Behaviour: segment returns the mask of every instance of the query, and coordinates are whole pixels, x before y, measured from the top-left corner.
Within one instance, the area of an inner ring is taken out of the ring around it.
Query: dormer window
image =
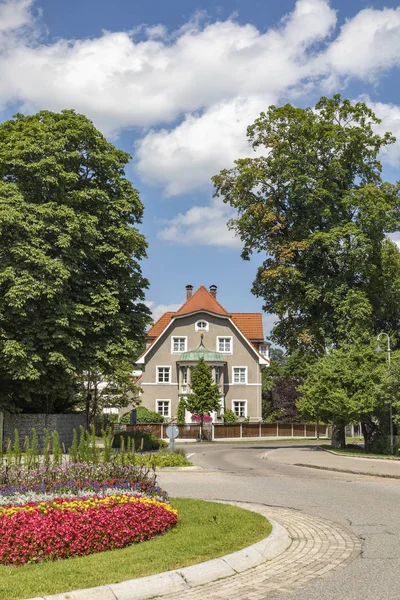
[[[259,351],[264,357],[268,358],[269,354],[268,349],[268,345],[264,344],[260,344],[262,345],[259,345]]]
[[[200,320],[196,322],[195,327],[195,331],[208,331],[209,329],[209,324],[207,321],[203,320]]]

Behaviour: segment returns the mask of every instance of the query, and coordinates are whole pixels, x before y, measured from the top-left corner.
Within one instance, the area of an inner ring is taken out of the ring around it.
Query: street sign
[[[166,428],[166,436],[167,434],[168,438],[173,439],[177,438],[179,435],[179,429],[177,425],[175,424],[169,424]]]

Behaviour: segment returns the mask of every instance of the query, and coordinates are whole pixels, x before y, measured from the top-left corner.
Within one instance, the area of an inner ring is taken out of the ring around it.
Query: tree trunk
[[[336,448],[340,448],[344,449],[346,447],[345,426],[345,422],[341,420],[333,423],[332,426],[332,436],[331,445]]]
[[[372,449],[372,444],[375,438],[379,433],[379,424],[371,419],[367,422],[361,422],[362,433],[364,438],[364,448],[365,452],[370,452]]]
[[[200,415],[200,441],[203,441],[203,419],[204,415]]]

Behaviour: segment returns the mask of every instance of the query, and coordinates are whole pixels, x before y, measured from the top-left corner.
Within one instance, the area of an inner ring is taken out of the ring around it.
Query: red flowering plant
[[[140,469],[130,466],[116,465],[115,470],[109,465],[72,464],[65,467],[52,467],[48,469],[20,470],[19,484],[14,473],[0,487],[0,564],[17,566],[28,563],[67,558],[117,548],[149,539],[177,523],[177,512],[170,506],[166,493],[157,486],[155,475],[140,477]]]
[[[191,418],[193,422],[200,423],[201,419],[201,416],[197,414],[193,414]],[[203,417],[203,422],[207,423],[211,423],[212,421],[212,417],[208,414],[204,414]]]

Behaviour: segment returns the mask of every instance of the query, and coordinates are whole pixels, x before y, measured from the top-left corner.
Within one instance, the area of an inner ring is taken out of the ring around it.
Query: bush
[[[238,418],[237,416],[232,410],[228,409],[222,414],[222,418],[224,422],[224,424],[234,424],[238,422]]]
[[[125,432],[119,435],[115,435],[113,442],[113,447],[116,448],[121,449],[121,440],[123,440],[124,448],[128,448],[128,443],[131,445],[134,441],[135,446],[135,450],[142,450],[146,451],[157,450],[166,447],[167,443],[162,440],[151,433],[137,431],[135,432]]]
[[[185,418],[186,402],[186,398],[182,397],[180,398],[178,405],[177,416],[177,420],[178,424],[184,425],[185,423]]]
[[[137,414],[137,423],[163,423],[165,420],[163,416],[158,413],[151,411],[144,407],[140,406],[136,408]],[[130,412],[124,414],[120,421],[122,423],[130,424]]]
[[[135,465],[151,467],[178,467],[191,466],[192,464],[186,457],[185,453],[181,450],[177,451],[169,451],[167,450],[159,453],[144,455],[140,454],[135,455]]]

